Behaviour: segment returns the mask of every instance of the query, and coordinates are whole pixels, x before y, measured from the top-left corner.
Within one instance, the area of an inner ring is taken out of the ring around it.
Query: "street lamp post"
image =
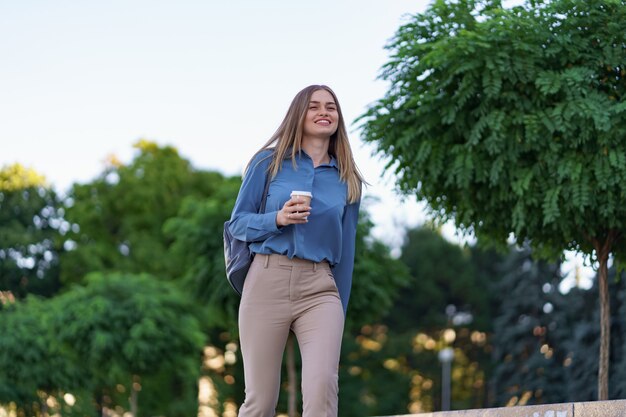
[[[451,395],[451,363],[454,357],[454,351],[451,347],[447,347],[438,352],[438,357],[442,365],[442,411],[450,411]]]

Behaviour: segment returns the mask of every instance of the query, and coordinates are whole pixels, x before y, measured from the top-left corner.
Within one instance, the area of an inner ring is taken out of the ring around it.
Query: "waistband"
[[[255,261],[257,258],[263,263],[266,268],[270,265],[285,266],[296,266],[307,269],[309,268],[315,271],[317,268],[322,267],[330,270],[330,264],[325,260],[318,262],[313,261],[295,257],[290,259],[287,255],[273,254],[268,255],[266,254],[255,254]]]

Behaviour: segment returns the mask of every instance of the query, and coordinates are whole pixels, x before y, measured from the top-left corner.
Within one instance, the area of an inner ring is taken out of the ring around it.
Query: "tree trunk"
[[[610,299],[608,287],[608,260],[616,235],[615,231],[610,231],[603,243],[596,239],[592,239],[599,264],[598,277],[600,308],[600,326],[601,332],[598,377],[598,400],[603,401],[608,400],[609,396],[609,365],[610,343]]]
[[[608,288],[608,254],[598,261],[600,262],[598,277],[599,277],[599,285],[600,309],[601,338],[599,364],[598,379],[598,400],[608,400],[608,387],[609,365],[610,341],[610,300]]]
[[[139,377],[135,375],[132,379],[130,390],[130,396],[129,400],[130,406],[130,410],[132,417],[137,417],[138,407],[138,402],[137,404],[138,398],[138,389],[136,389],[136,384],[140,383],[139,382]]]
[[[288,379],[288,417],[296,417],[296,405],[297,383],[297,376],[295,366],[295,356],[294,337],[293,333],[290,333],[287,342],[286,359],[286,363]]]
[[[96,401],[97,409],[99,413],[100,417],[107,417],[108,415],[107,409],[105,405],[105,394],[104,390],[101,390],[101,392],[96,393],[95,397]]]
[[[40,403],[41,407],[41,416],[44,417],[49,417],[47,401],[48,400],[44,397],[41,401]]]

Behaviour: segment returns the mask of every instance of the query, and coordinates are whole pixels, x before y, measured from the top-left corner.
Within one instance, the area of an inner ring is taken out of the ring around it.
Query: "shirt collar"
[[[318,166],[329,166],[338,169],[338,166],[336,158],[332,155],[328,155],[330,156],[330,162],[325,164],[321,164]],[[303,150],[301,152],[301,156],[302,155],[311,160],[313,159]]]

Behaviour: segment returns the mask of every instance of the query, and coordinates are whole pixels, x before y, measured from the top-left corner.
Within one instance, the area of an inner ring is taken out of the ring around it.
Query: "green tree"
[[[137,273],[151,273],[160,277],[177,278],[181,276],[185,266],[167,253],[172,241],[163,234],[163,226],[166,220],[176,215],[183,199],[191,195],[209,197],[222,182],[222,176],[217,173],[197,170],[172,147],[168,146],[161,147],[149,141],[141,140],[135,146],[139,152],[128,165],[123,165],[111,157],[108,165],[96,179],[86,184],[75,184],[70,191],[67,201],[67,220],[76,225],[68,236],[75,244],[75,248],[63,257],[61,278],[64,283],[80,282],[87,273],[94,271],[123,271]]]
[[[399,291],[410,283],[409,269],[399,260],[392,257],[390,253],[390,248],[372,235],[373,224],[367,211],[367,200],[360,214],[357,229],[355,252],[355,261],[351,293],[346,322],[346,330],[358,330],[364,325],[371,324],[381,320],[393,306]]]
[[[201,305],[206,306],[204,321],[207,329],[216,328],[220,331],[230,330],[236,327],[237,321],[238,297],[227,282],[224,267],[223,224],[230,216],[241,182],[240,177],[232,177],[223,180],[210,196],[200,197],[192,195],[185,198],[182,202],[177,213],[166,221],[163,228],[165,238],[171,241],[169,254],[181,264],[181,273],[179,277],[182,285],[188,290]]]
[[[495,368],[491,382],[494,392],[495,404],[499,406],[565,402],[567,382],[564,365],[567,355],[566,341],[569,337],[568,332],[571,328],[564,319],[563,310],[567,315],[570,304],[558,290],[558,286],[562,278],[559,265],[533,260],[529,248],[513,248],[501,266],[503,274],[501,280],[494,286],[494,292],[501,295],[495,321],[493,343]]]
[[[63,349],[56,337],[51,325],[50,301],[29,296],[25,301],[15,303],[0,311],[0,373],[0,402],[5,405],[13,401],[24,415],[48,415],[47,399],[51,396],[57,396],[69,390],[76,391],[87,381],[82,372],[77,361]]]
[[[464,249],[447,241],[436,231],[427,226],[408,230],[402,250],[400,259],[409,269],[413,282],[396,302],[388,323],[396,332],[415,328],[415,323],[419,323],[422,330],[439,329],[451,324],[454,314],[457,321],[471,321],[477,330],[490,330],[492,296],[488,290],[492,276],[485,274],[478,274],[473,264],[473,254],[469,248]]]
[[[224,281],[221,231],[227,207],[233,205],[240,179],[226,179],[219,173],[196,169],[171,146],[160,146],[150,141],[140,140],[134,146],[138,151],[130,163],[122,164],[114,157],[109,157],[107,165],[97,178],[85,184],[74,184],[65,201],[68,221],[73,225],[68,237],[70,250],[63,255],[61,265],[61,279],[64,284],[81,283],[89,272],[143,274],[147,273],[160,279],[174,281],[185,289],[191,297],[203,294],[208,298],[196,297],[201,306],[196,312],[200,315],[203,329],[210,337],[212,343],[227,343],[219,335],[223,331],[224,305],[216,303],[215,288],[203,278],[218,276],[220,284]],[[146,404],[158,404],[177,390],[168,386],[167,377],[156,375],[143,379],[142,401]],[[219,331],[212,331],[217,322],[222,326]],[[180,245],[181,238],[192,246]],[[200,217],[187,219],[187,215]]]
[[[182,286],[202,308],[200,312],[203,328],[209,339],[207,363],[217,365],[205,367],[204,371],[215,386],[219,400],[213,408],[216,413],[223,413],[223,403],[231,401],[240,404],[243,400],[243,370],[240,356],[233,356],[238,349],[237,338],[237,315],[239,298],[227,282],[224,267],[223,238],[223,224],[230,216],[241,182],[240,177],[231,177],[224,180],[209,197],[187,196],[181,203],[178,213],[163,224],[164,236],[172,242],[168,253],[173,259],[177,259],[182,268],[179,281]],[[237,358],[233,361],[225,362],[226,355]]]
[[[521,242],[529,240],[535,255],[556,260],[566,248],[593,256],[599,263],[601,318],[601,345],[599,358],[598,399],[607,399],[610,323],[607,271],[608,254],[623,255],[621,241],[626,222],[626,207],[620,201],[626,193],[626,94],[626,33],[622,28],[626,15],[626,3],[619,0],[582,2],[575,0],[533,1],[511,9],[502,8],[499,1],[462,0],[457,2],[436,1],[422,14],[418,14],[400,28],[388,46],[392,59],[383,67],[382,78],[390,82],[389,92],[362,116],[363,138],[391,158],[388,166],[396,171],[398,188],[428,203],[436,220],[453,220],[463,230],[473,232],[482,240],[504,245],[511,232]]]
[[[404,380],[406,376],[395,372],[386,370],[382,364],[385,360],[378,355],[368,356],[373,351],[363,347],[364,340],[385,339],[386,327],[377,325],[393,306],[399,292],[410,283],[409,271],[402,262],[392,257],[389,248],[371,234],[374,225],[367,213],[367,199],[361,210],[356,236],[355,261],[351,294],[347,313],[340,365],[340,393],[339,414],[343,416],[379,415],[396,406],[399,392],[381,389],[380,381],[385,379],[371,379],[371,373],[367,371],[367,365],[377,366],[383,373],[376,373],[377,377],[387,378],[388,382]],[[375,329],[367,332],[366,336],[362,334],[364,329]],[[364,355],[368,360],[367,364],[361,359]]]
[[[492,311],[495,298],[491,294],[492,284],[500,274],[491,270],[502,257],[470,247],[462,248],[446,240],[430,225],[407,230],[400,259],[408,268],[411,276],[409,284],[399,292],[390,311],[383,321],[385,326],[364,326],[358,340],[361,348],[352,366],[376,380],[393,380],[398,384],[395,389],[385,391],[386,387],[375,386],[366,394],[370,400],[387,397],[387,401],[378,401],[373,414],[414,413],[440,409],[441,365],[438,359],[438,352],[447,347],[452,347],[456,353],[453,364],[452,399],[453,409],[487,407],[487,380],[491,368],[490,337],[492,326]],[[389,398],[392,394],[398,396],[393,401]],[[369,359],[382,358],[378,363]]]
[[[147,274],[109,273],[92,273],[85,280],[86,286],[77,286],[51,300],[54,313],[50,324],[63,347],[78,359],[92,383],[90,387],[100,407],[112,407],[119,392],[130,394],[129,409],[135,417],[141,402],[138,397],[144,378],[168,376],[164,384],[167,389],[158,391],[163,395],[158,403],[153,402],[144,414],[187,416],[197,412],[197,382],[200,372],[200,361],[204,337],[190,298],[172,283],[167,283]]]
[[[0,169],[0,291],[10,291],[15,297],[24,298],[28,293],[50,296],[60,289],[59,274],[59,255],[62,251],[62,235],[68,232],[69,223],[63,219],[64,211],[60,200],[54,191],[36,171],[24,167],[19,164],[13,164]]]

